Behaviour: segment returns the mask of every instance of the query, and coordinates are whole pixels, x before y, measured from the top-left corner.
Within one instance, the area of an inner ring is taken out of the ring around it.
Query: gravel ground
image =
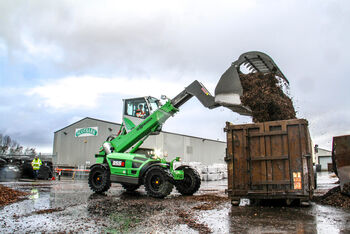
[[[249,205],[249,200],[243,198],[239,207],[231,206],[229,201],[224,192],[227,186],[227,181],[203,182],[200,191],[194,196],[182,196],[174,190],[171,195],[164,199],[147,198],[145,190],[141,187],[136,193],[126,193],[121,186],[114,184],[105,195],[97,195],[90,192],[86,181],[80,181],[62,180],[64,181],[42,182],[21,182],[5,183],[8,187],[29,193],[28,199],[7,205],[0,208],[0,233],[7,233],[46,232],[53,233],[61,232],[66,233],[176,233],[346,233],[350,232],[350,210],[314,203],[307,208],[273,205],[263,206]],[[327,174],[321,175],[320,188],[324,191],[336,186],[333,179]]]

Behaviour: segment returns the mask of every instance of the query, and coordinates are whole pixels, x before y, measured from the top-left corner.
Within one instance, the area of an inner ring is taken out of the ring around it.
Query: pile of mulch
[[[38,210],[32,212],[27,214],[17,215],[19,214],[15,214],[14,213],[13,218],[17,219],[22,217],[26,217],[37,214],[48,214],[56,212],[62,211],[66,208],[57,207],[59,208],[53,208]]]
[[[275,76],[277,75],[270,73],[266,74],[260,73],[251,73],[247,74],[240,74],[240,78],[243,89],[243,94],[241,97],[241,101],[244,106],[248,106],[252,110],[253,122],[260,122],[280,120],[295,119],[296,117],[296,113],[291,99],[284,93],[283,88],[289,86],[284,82]]]
[[[179,199],[188,201],[199,202],[211,202],[211,203],[215,202],[220,203],[225,202],[231,200],[227,197],[229,196],[223,196],[215,194],[203,194],[203,195],[185,196],[180,196],[173,199]]]
[[[195,217],[192,213],[192,212],[184,210],[177,210],[177,213],[179,217],[179,223],[185,224],[189,227],[197,231],[202,234],[212,233],[212,231],[208,226],[207,224],[199,222],[198,218]]]
[[[57,212],[62,211],[65,209],[60,207],[58,208],[51,208],[47,209],[39,210],[32,212],[35,214],[45,214]]]
[[[216,194],[205,194],[201,195],[189,196],[184,196],[180,198],[187,201],[196,202],[201,202],[195,206],[191,208],[193,209],[196,210],[211,210],[216,209],[220,206],[219,205],[230,200],[227,196],[219,196]]]
[[[347,183],[343,185],[343,189],[342,192],[343,194],[347,194],[350,195],[350,183]]]
[[[24,197],[29,194],[25,192],[15,190],[2,185],[0,185],[0,206],[4,206],[18,201],[21,200],[25,199]]]
[[[203,203],[193,207],[193,209],[198,210],[212,210],[217,208],[217,204],[215,202],[213,203],[206,202],[204,203]]]
[[[322,196],[312,198],[314,199],[312,200],[316,202],[325,205],[329,205],[337,207],[350,208],[350,196],[346,195],[341,193],[340,186],[338,186],[330,190],[325,194]]]

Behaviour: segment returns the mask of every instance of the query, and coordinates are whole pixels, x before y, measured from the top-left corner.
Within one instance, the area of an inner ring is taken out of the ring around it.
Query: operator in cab
[[[144,111],[143,105],[141,104],[139,104],[138,109],[136,111],[136,117],[141,118],[145,117],[146,113]]]
[[[34,175],[34,179],[36,180],[38,176],[38,172],[42,164],[42,162],[38,156],[37,154],[31,163],[33,170]]]

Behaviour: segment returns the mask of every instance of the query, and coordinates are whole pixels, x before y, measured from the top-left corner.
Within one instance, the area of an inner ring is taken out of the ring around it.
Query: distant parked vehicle
[[[22,178],[29,179],[34,179],[34,174],[33,169],[31,163],[34,157],[26,155],[0,155],[0,180],[17,180]],[[53,166],[51,160],[42,159],[42,165],[38,173],[38,179],[46,180],[52,178],[53,174]]]

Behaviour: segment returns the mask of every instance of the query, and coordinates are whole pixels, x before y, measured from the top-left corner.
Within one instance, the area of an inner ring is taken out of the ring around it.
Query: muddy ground
[[[172,194],[165,199],[156,199],[147,197],[143,188],[134,193],[125,193],[121,186],[114,184],[110,190],[104,195],[94,195],[90,191],[85,180],[72,181],[67,179],[48,183],[47,181],[37,182],[8,182],[2,184],[18,190],[30,193],[28,199],[4,206],[0,210],[0,233],[47,232],[138,233],[273,233],[350,233],[350,210],[316,203],[312,203],[310,207],[305,208],[297,207],[289,207],[278,205],[261,206],[249,205],[249,199],[242,199],[239,207],[232,207],[224,192],[227,181],[203,182],[199,193],[191,197],[183,197],[174,190]],[[319,178],[319,188],[316,194],[321,195],[333,187],[337,186],[335,178],[326,173],[320,173]]]

